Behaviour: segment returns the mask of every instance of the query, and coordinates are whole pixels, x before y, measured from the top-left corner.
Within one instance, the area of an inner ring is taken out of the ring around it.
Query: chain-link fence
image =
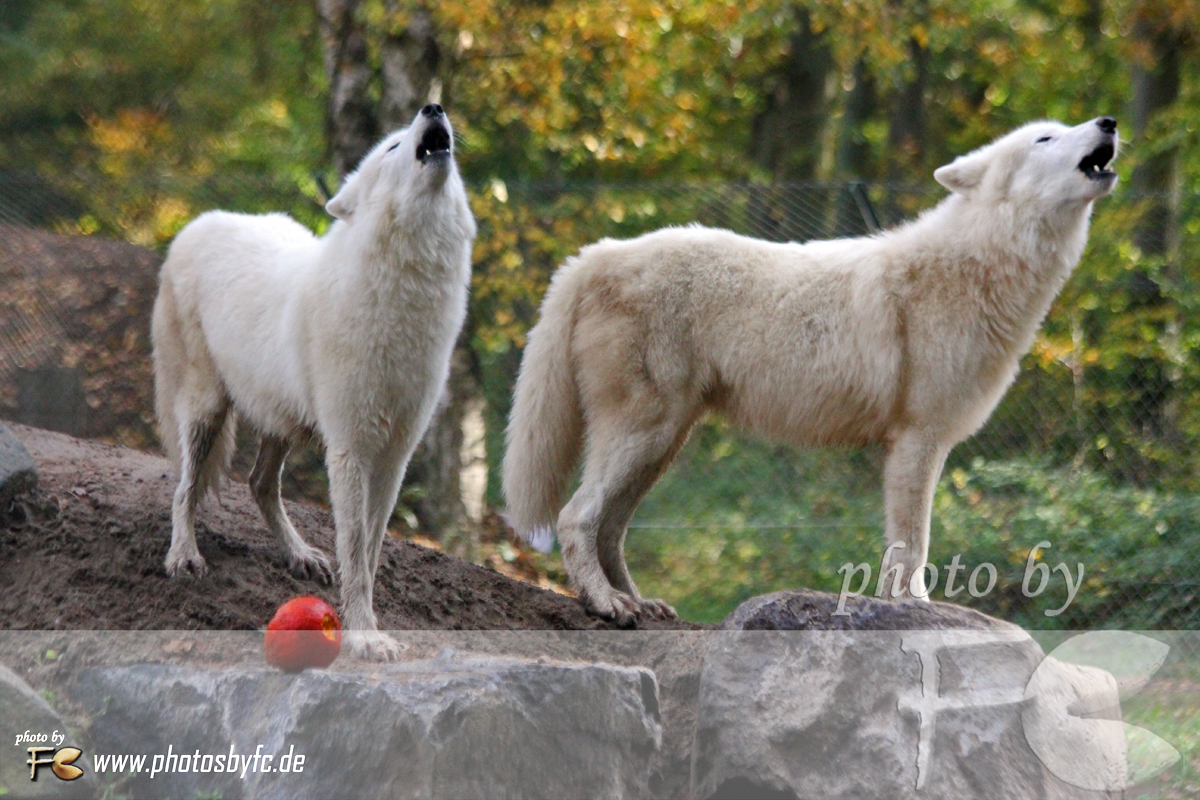
[[[1195,348],[1200,345],[1195,232],[1200,231],[1200,198],[1118,195],[1098,202],[1088,252],[1055,307],[1015,383],[982,431],[952,451],[936,498],[931,558],[942,576],[933,598],[947,597],[947,574],[957,559],[961,591],[951,597],[1032,627],[1081,628],[1103,625],[1149,628],[1200,628],[1200,383]],[[628,558],[644,593],[668,597],[691,619],[715,619],[751,594],[803,585],[837,592],[845,563],[878,565],[882,542],[881,453],[874,451],[806,451],[743,439],[717,419],[699,425],[683,455],[641,506],[627,544]],[[495,179],[472,184],[472,205],[480,222],[471,323],[472,342],[487,406],[489,497],[493,504],[509,398],[523,339],[549,275],[566,256],[599,237],[630,237],[665,225],[699,223],[777,241],[874,234],[918,213],[943,197],[941,189],[860,183],[763,185],[667,183],[505,184]],[[130,179],[13,175],[0,179],[0,238],[28,228],[109,235],[160,249],[183,223],[204,209],[285,210],[319,230],[326,222],[319,202],[328,192],[315,176]],[[9,298],[0,332],[0,350],[39,334],[20,328],[22,304]],[[1031,550],[1044,541],[1037,563],[1027,561]],[[145,358],[144,349],[131,348],[128,358]],[[14,361],[7,370],[34,368]]]

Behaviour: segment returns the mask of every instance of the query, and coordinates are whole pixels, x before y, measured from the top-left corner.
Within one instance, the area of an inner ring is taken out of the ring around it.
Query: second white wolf
[[[262,437],[250,483],[268,526],[279,538],[293,573],[331,579],[328,559],[297,534],[280,501],[280,476],[292,438],[308,430],[323,438],[335,523],[343,624],[349,649],[357,656],[388,659],[398,652],[396,642],[378,631],[373,606],[373,585],[383,538],[409,458],[428,425],[446,380],[451,352],[465,316],[475,224],[452,153],[453,133],[440,105],[424,107],[410,127],[384,138],[325,207],[337,220],[322,240],[283,214],[256,216],[211,211],[189,224],[173,242],[163,268],[152,324],[158,418],[162,442],[179,469],[166,571],[203,574],[206,564],[197,547],[194,530],[197,503],[226,468],[232,449],[235,414],[251,423]]]
[[[635,507],[681,448],[697,418],[710,409],[763,438],[815,446],[885,444],[886,541],[904,579],[898,596],[923,594],[933,492],[949,449],[981,427],[1011,382],[1051,304],[1084,251],[1093,201],[1111,191],[1117,178],[1108,168],[1117,148],[1116,122],[1107,116],[1071,128],[1050,121],[1028,125],[934,172],[952,195],[912,223],[874,237],[780,245],[699,227],[666,229],[628,241],[604,241],[585,248],[555,274],[524,354],[509,427],[503,481],[510,521],[520,533],[545,543],[556,528],[569,576],[591,612],[628,624],[643,616],[674,616],[666,602],[641,598],[624,562],[624,538]],[[581,450],[585,453],[581,485],[565,507],[560,506]]]

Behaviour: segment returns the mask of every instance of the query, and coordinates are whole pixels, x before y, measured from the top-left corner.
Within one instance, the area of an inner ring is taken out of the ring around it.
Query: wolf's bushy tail
[[[187,368],[187,353],[175,298],[169,279],[163,277],[153,310],[151,332],[155,381],[155,408],[160,441],[177,478],[180,472],[183,443],[181,425],[177,411],[180,404],[180,392],[184,390],[184,374]],[[203,435],[211,437],[212,445],[207,457],[200,466],[195,488],[196,496],[202,498],[209,489],[219,490],[221,481],[228,472],[235,448],[236,415],[231,407],[220,416],[219,428],[214,431],[189,431],[188,436]]]
[[[547,551],[552,547],[555,523],[582,445],[583,421],[570,356],[573,320],[578,290],[578,259],[571,259],[556,272],[541,307],[541,319],[530,332],[514,393],[514,400],[507,432],[502,482],[509,522],[516,531],[538,549]]]

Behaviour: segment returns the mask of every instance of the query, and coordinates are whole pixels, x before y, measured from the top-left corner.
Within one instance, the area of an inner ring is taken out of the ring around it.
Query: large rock
[[[38,766],[36,780],[31,780],[28,747],[79,748],[80,742],[67,728],[60,716],[18,676],[0,664],[0,738],[0,788],[0,794],[7,800],[19,798],[88,798],[98,795],[98,785],[87,753],[78,757],[70,764],[83,770],[83,774],[70,781],[59,780],[49,766]],[[53,757],[53,752],[36,753],[39,760]],[[17,742],[17,736],[35,740]],[[63,737],[56,740],[55,733]]]
[[[1116,684],[1106,672],[1078,667],[1042,671],[1048,697],[1026,691],[1044,656],[1039,646],[1022,629],[946,603],[888,603],[861,597],[848,605],[850,617],[832,616],[837,597],[813,592],[787,592],[753,599],[730,615],[708,650],[701,675],[693,769],[693,797],[772,797],[838,800],[845,798],[943,798],[950,800],[1097,798],[1110,796],[1069,783],[1070,771],[1053,772],[1031,747],[1026,724],[1054,724],[1068,713],[1056,706],[1086,698],[1087,712],[1120,713]],[[1077,736],[1070,746],[1086,741],[1090,751],[1061,753],[1051,766],[1081,759],[1107,773],[1110,786],[1122,784],[1125,750],[1119,728],[1099,727],[1091,741]],[[1041,753],[1056,746],[1054,736],[1034,736]],[[1062,713],[1022,714],[1038,704]]]
[[[410,798],[597,797],[646,797],[651,763],[662,742],[656,683],[650,670],[595,664],[559,664],[502,658],[440,659],[381,667],[365,673],[311,671],[292,676],[258,666],[210,670],[164,664],[82,670],[70,695],[92,714],[91,737],[98,752],[149,754],[142,770],[122,790],[134,797],[192,796],[214,792],[225,798],[295,798],[368,797]],[[273,771],[216,772],[217,756],[252,756],[272,754]],[[194,771],[151,774],[157,759],[165,769],[170,755],[179,757],[169,765]],[[290,753],[289,773],[279,772],[283,757]],[[294,767],[302,754],[302,773]]]
[[[4,511],[7,505],[14,497],[31,489],[36,485],[37,480],[36,465],[26,449],[7,426],[0,422],[0,512]]]
[[[848,596],[845,606],[846,614],[835,614],[839,599],[836,595],[810,590],[794,590],[756,596],[746,601],[733,611],[720,625],[723,630],[804,630],[808,631],[847,630],[873,631],[978,629],[1021,630],[1015,626],[962,606],[937,602],[884,602],[868,597]]]

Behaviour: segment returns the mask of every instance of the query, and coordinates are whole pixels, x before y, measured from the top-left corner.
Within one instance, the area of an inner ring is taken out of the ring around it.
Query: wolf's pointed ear
[[[348,175],[339,191],[325,204],[325,208],[330,215],[340,220],[347,221],[352,217],[358,203],[359,191],[358,187],[357,172]]]
[[[949,165],[942,166],[934,172],[934,177],[937,182],[952,192],[965,193],[979,186],[986,172],[990,160],[985,152],[977,151],[970,154],[959,157]]]

